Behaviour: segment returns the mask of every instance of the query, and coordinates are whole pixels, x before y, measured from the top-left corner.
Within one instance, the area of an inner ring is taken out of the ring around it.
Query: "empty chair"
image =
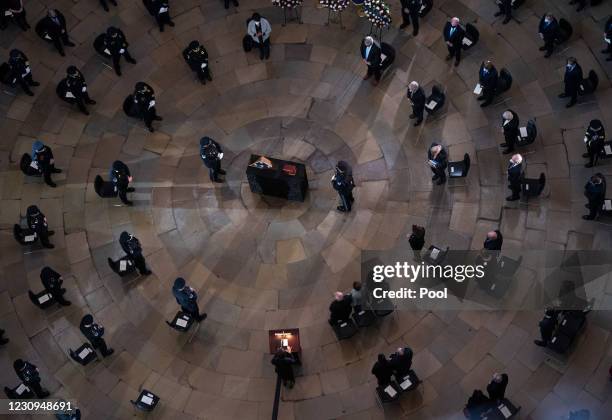
[[[159,402],[160,398],[151,392],[145,389],[143,389],[140,394],[136,400],[129,400],[137,409],[147,412],[149,412],[153,410]]]
[[[194,323],[195,319],[187,313],[182,311],[178,311],[172,321],[166,321],[167,324],[174,329],[181,332],[187,332]]]
[[[523,196],[528,198],[531,197],[536,197],[540,195],[543,190],[545,186],[546,178],[544,173],[541,173],[540,178],[523,178],[521,182],[521,188]]]
[[[389,44],[382,42],[381,45],[381,58],[380,71],[383,72],[390,67],[390,65],[394,62],[395,58],[395,51],[393,47]]]
[[[15,388],[4,387],[5,393],[8,399],[26,399],[33,398],[35,395],[33,391],[29,387],[22,383],[21,383]]]
[[[110,267],[115,273],[122,277],[127,275],[135,271],[136,267],[135,262],[127,255],[126,255],[114,262],[110,257],[107,260]]]
[[[55,300],[51,294],[45,290],[44,290],[36,294],[31,291],[28,291],[29,298],[34,305],[42,309],[48,308],[54,304]]]
[[[465,153],[462,161],[454,161],[448,163],[448,174],[449,178],[459,178],[466,177],[468,174],[470,166],[470,157],[468,153]]]
[[[84,367],[93,361],[98,359],[97,353],[95,351],[89,343],[85,343],[75,350],[69,349],[69,354],[72,359]]]
[[[366,327],[372,325],[376,320],[376,315],[373,310],[362,309],[359,311],[355,311],[353,315],[353,319],[355,323],[358,327]]]
[[[516,146],[525,146],[530,144],[534,142],[537,137],[537,128],[533,120],[529,120],[526,127],[519,127],[519,135],[517,138]]]
[[[496,89],[496,94],[500,94],[507,91],[511,88],[513,80],[511,75],[507,69],[503,68],[502,68],[499,73],[498,81]]]
[[[469,23],[465,27],[465,35],[462,41],[462,47],[465,51],[471,48],[478,42],[479,38],[479,32],[475,26]]]
[[[433,245],[431,245],[428,249],[423,257],[424,261],[432,265],[440,265],[444,260],[449,249],[448,247],[444,250]]]
[[[441,108],[442,108],[445,102],[445,98],[446,96],[441,87],[435,84],[432,88],[432,94],[427,98],[425,107],[428,113],[432,114]]]
[[[578,93],[581,95],[585,95],[593,93],[597,88],[599,81],[598,75],[594,70],[590,70],[587,78],[580,83]]]
[[[422,18],[426,16],[431,10],[433,7],[433,0],[422,0],[421,3],[421,7],[419,11],[419,16]]]
[[[109,181],[104,181],[100,175],[96,175],[94,182],[94,190],[99,196],[104,198],[115,197],[118,195],[117,191],[113,183]]]
[[[558,43],[556,44],[561,44],[569,40],[573,34],[573,30],[572,26],[568,21],[563,18],[562,18],[560,19],[559,20],[559,35],[556,41]]]
[[[379,405],[396,401],[400,397],[402,390],[397,383],[393,382],[385,386],[378,386],[376,389],[376,398]]]

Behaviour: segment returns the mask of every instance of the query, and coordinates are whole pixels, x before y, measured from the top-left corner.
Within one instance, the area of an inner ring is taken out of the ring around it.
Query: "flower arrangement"
[[[391,19],[390,8],[384,1],[380,0],[364,0],[363,8],[365,15],[371,23],[375,26],[379,28],[384,28],[388,27],[391,23]]]
[[[303,1],[304,0],[272,0],[272,4],[275,6],[285,9],[291,9],[302,5]]]
[[[332,11],[335,12],[340,12],[344,10],[348,7],[349,3],[349,0],[319,0],[319,2],[323,7],[328,8]]]

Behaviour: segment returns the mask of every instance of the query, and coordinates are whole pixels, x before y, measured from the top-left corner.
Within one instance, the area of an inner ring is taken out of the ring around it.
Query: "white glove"
[[[75,98],[75,97],[69,90],[67,93],[66,91],[65,97],[68,98]]]
[[[126,53],[125,52],[125,48],[124,50],[123,48],[119,50],[120,54]]]
[[[168,12],[168,8],[166,7],[161,7],[159,10],[159,14],[165,13]]]
[[[148,107],[149,109],[155,106],[156,102],[153,100],[149,102],[149,106]]]
[[[85,86],[82,87],[82,92],[86,92],[87,91],[87,87]]]
[[[202,63],[201,66],[202,70],[203,69],[207,67],[207,63]]]

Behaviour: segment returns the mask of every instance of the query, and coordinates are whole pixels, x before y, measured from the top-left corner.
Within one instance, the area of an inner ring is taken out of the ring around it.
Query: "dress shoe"
[[[121,76],[122,74],[120,69],[118,67],[117,69],[116,67],[115,72],[117,75],[117,76]]]
[[[541,51],[545,51],[546,49],[546,47],[544,46],[542,47],[540,47],[539,50]]]
[[[582,219],[587,220],[592,220],[596,217],[593,217],[589,215],[584,215],[583,214]]]
[[[482,101],[486,99],[484,96],[485,95],[482,95],[478,97],[477,98],[478,101]]]
[[[408,25],[408,23],[402,23],[399,28],[402,29],[406,28]]]
[[[607,48],[606,49],[600,50],[600,53],[604,54],[602,53],[608,53],[609,51]]]
[[[489,106],[491,103],[492,102],[488,102],[488,101],[483,103],[479,106],[482,108]]]
[[[413,125],[414,127],[415,125],[415,127],[420,125],[421,124],[423,120],[421,119],[419,120],[417,120]]]
[[[48,230],[47,232],[48,236],[53,236],[55,233],[55,231],[53,230]]]
[[[545,54],[544,57],[545,58],[549,58],[552,54],[553,53],[549,52]]]
[[[337,209],[338,211],[343,212],[347,212],[346,208],[343,206],[338,206]]]
[[[171,22],[168,22],[168,25],[171,27],[175,27],[175,23],[173,21],[169,21]]]
[[[366,74],[363,78],[363,80],[368,80],[371,76],[370,74]]]
[[[149,127],[147,127],[149,131],[149,132],[153,133],[155,131],[153,127],[151,126]]]
[[[576,101],[570,101],[567,105],[566,103],[566,108],[570,108],[576,104]]]
[[[560,98],[565,98],[569,96],[564,93],[562,93],[557,96]]]
[[[506,196],[506,201],[515,201],[520,199],[520,197],[508,196],[507,198]]]
[[[47,185],[53,188],[56,188],[57,186],[57,184],[53,182],[49,182],[48,184],[47,182]]]
[[[234,6],[237,7],[239,6],[239,2],[236,0],[234,0],[233,3]]]
[[[57,168],[53,168],[52,171],[52,173],[62,173],[62,170]]]
[[[54,245],[49,243],[50,244],[43,245],[45,248],[52,249],[56,247]]]
[[[436,184],[437,185],[441,185],[445,183],[446,181],[446,179],[441,179],[437,181]]]
[[[218,183],[223,183],[223,181],[218,178],[215,179],[211,182]]]
[[[34,93],[30,90],[25,90],[25,93],[29,96],[34,96]]]
[[[446,56],[445,60],[447,60],[447,61],[451,59],[452,58],[452,54],[451,56],[450,54]]]
[[[196,319],[199,323],[200,322],[206,319],[207,318],[207,314],[205,312],[204,314],[200,314]]]
[[[206,77],[208,81],[212,81],[212,78],[209,73]]]
[[[90,105],[95,105],[96,103],[96,101],[90,99],[85,102]]]
[[[29,85],[35,87],[40,86],[40,83],[35,81],[33,81],[29,83]]]
[[[7,338],[1,338],[0,341],[0,345],[4,345],[8,343],[9,341],[9,339]]]
[[[514,150],[507,149],[502,152],[504,154],[510,154],[514,152]]]
[[[147,269],[148,270],[146,270],[140,273],[143,275],[151,275],[152,273],[152,271]]]
[[[224,175],[226,174],[226,171],[221,169],[218,170],[219,174]]]
[[[439,177],[439,175],[435,174],[437,175],[432,176],[432,181],[434,181],[438,179]]]
[[[128,59],[127,57],[126,60],[129,63],[133,64],[137,64],[137,61],[135,59],[131,58]]]
[[[410,114],[409,117],[410,119],[414,119],[418,117],[414,114]]]
[[[127,206],[132,206],[134,205],[133,201],[129,201],[129,200],[123,203],[124,204]]]
[[[504,14],[503,12],[499,11],[495,13],[494,16],[494,17],[498,17]]]
[[[507,146],[507,143],[503,142],[505,143],[501,143],[500,146],[505,147]]]
[[[545,341],[539,340],[534,340],[534,344],[535,344],[542,347],[546,347],[547,345]]]
[[[81,112],[85,115],[88,116],[90,115],[89,111],[87,109],[83,109]]]
[[[68,41],[70,42],[65,42],[64,45],[69,47],[73,47],[77,45],[76,44],[72,42]]]
[[[584,165],[586,169],[587,168],[592,168],[594,165],[590,163],[588,163]]]
[[[589,156],[589,154],[587,153],[583,153],[582,156],[584,158],[588,158]]]
[[[416,37],[418,35],[418,31],[413,31],[412,35]]]
[[[135,188],[131,187],[128,187],[126,191],[129,192],[135,192]]]
[[[69,301],[64,300],[59,302],[61,306],[70,306],[71,304],[71,302]]]
[[[459,59],[458,61],[457,59],[454,64],[455,67],[457,67],[460,63]]]
[[[63,51],[59,51],[59,54],[63,57],[65,57],[65,52]]]
[[[112,349],[108,349],[106,353],[103,353],[103,357],[107,357],[113,354],[114,353],[114,349],[110,348]]]

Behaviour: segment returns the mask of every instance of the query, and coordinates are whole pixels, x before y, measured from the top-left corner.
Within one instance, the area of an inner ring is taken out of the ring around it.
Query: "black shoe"
[[[452,54],[451,56],[450,54],[446,56],[445,60],[447,61],[451,59],[452,58]]]
[[[148,128],[148,129],[151,133],[155,131],[153,127],[151,126],[150,126],[146,128]]]
[[[224,175],[226,174],[226,171],[221,169],[218,170],[219,174]]]
[[[95,105],[96,103],[96,101],[94,100],[90,100],[92,99],[86,101],[86,103],[90,105]]]
[[[588,158],[591,156],[587,153],[583,153],[582,156],[584,158]]]
[[[62,173],[62,170],[57,168],[53,168],[52,171],[52,173]]]
[[[520,196],[516,197],[512,196],[508,196],[507,198],[506,196],[506,201],[515,201],[520,199]]]
[[[114,349],[110,348],[112,349],[107,349],[109,350],[105,353],[103,353],[103,357],[107,357],[113,354],[114,353]]]
[[[546,47],[544,46],[542,47],[541,48],[540,46],[539,51],[545,51],[546,49]]]
[[[137,61],[135,59],[131,58],[128,59],[127,57],[126,60],[129,63],[133,64],[137,64]]]
[[[514,150],[507,149],[502,152],[504,154],[510,154],[514,152]]]
[[[65,52],[63,51],[59,51],[59,54],[63,57],[65,57]]]
[[[343,206],[338,206],[337,209],[338,211],[343,212],[347,212],[347,209]]]
[[[487,101],[483,103],[479,106],[482,108],[489,106],[492,103],[489,101]]]
[[[0,341],[0,345],[4,345],[8,343],[9,341],[9,339],[5,338],[1,338]]]
[[[503,20],[502,23],[502,24],[506,25],[504,24],[510,23],[508,22],[512,19],[509,18],[507,18]]]
[[[29,85],[35,87],[40,86],[40,83],[35,81],[33,81],[29,83]]]
[[[417,120],[413,125],[414,127],[415,125],[415,127],[420,125],[421,124],[423,120],[421,119]]]
[[[52,244],[48,243],[49,244],[43,244],[44,247],[50,249],[52,249],[56,247]]]
[[[206,77],[208,81],[212,81],[212,77],[209,75],[206,76]]]
[[[410,120],[411,119],[414,119],[418,117],[413,113],[409,115]]]
[[[503,142],[505,143],[501,143],[500,146],[502,147],[506,147],[507,145],[507,143]]]
[[[460,61],[458,60],[456,60],[454,64],[455,68],[456,67],[459,65]]]
[[[160,32],[164,32],[164,27],[162,26],[159,27]]]
[[[546,347],[547,345],[548,344],[544,341],[540,340],[534,340],[534,344],[535,344],[542,347]]]
[[[104,5],[103,8],[106,12],[109,12],[109,10],[108,6]]]
[[[494,17],[498,17],[504,14],[504,12],[499,11],[495,13],[494,16]]]
[[[133,201],[129,201],[129,200],[127,201],[122,203],[127,206],[132,206],[134,205]]]
[[[570,108],[576,104],[576,101],[570,101],[567,105],[566,103],[566,108]]]
[[[211,180],[213,183],[222,183],[223,181],[218,178],[215,178]]]
[[[402,29],[406,28],[409,24],[407,23],[402,23],[399,28]]]
[[[30,90],[25,90],[24,92],[29,96],[34,96],[34,93]]]
[[[55,234],[55,231],[53,230],[48,230],[47,232],[48,236],[51,236]]]
[[[196,319],[199,323],[200,322],[206,319],[207,318],[207,314],[205,312],[204,314],[200,314]]]
[[[446,179],[441,179],[437,181],[436,184],[437,185],[441,185],[445,183],[446,181]]]
[[[239,6],[239,2],[236,0],[234,0],[233,3],[234,6],[237,7]]]
[[[90,114],[87,109],[84,109],[80,111],[84,114],[84,115],[89,116]]]
[[[476,100],[480,101],[484,101],[486,98],[482,95],[476,98],[478,99]]]
[[[549,52],[545,54],[544,57],[545,58],[549,58],[552,54],[553,53]]]
[[[584,165],[586,168],[592,168],[594,165],[592,163],[588,163]]]
[[[108,264],[113,271],[115,271],[116,270],[115,265],[112,259],[110,257],[108,258],[107,259]]]
[[[115,68],[115,73],[118,75],[116,76],[121,76],[122,74],[120,68]]]
[[[38,398],[41,399],[47,398],[50,394],[49,392],[50,391],[44,390],[42,394],[41,392],[41,395],[37,395]]]
[[[146,270],[142,272],[141,271],[141,275],[148,275],[152,274],[152,271],[147,269],[148,270]]]
[[[53,182],[49,182],[48,184],[47,182],[47,185],[53,188],[56,188],[57,186],[57,184]]]
[[[131,187],[127,188],[126,192],[135,192],[135,188]]]
[[[432,181],[436,181],[439,177],[438,175],[434,175],[433,177],[432,175]]]
[[[418,35],[418,31],[413,31],[412,35],[416,37]]]
[[[583,214],[582,219],[587,220],[592,220],[596,218],[593,216],[588,215],[584,215]]]
[[[64,42],[64,45],[70,47],[75,47],[76,45],[75,43],[68,41],[70,42]]]
[[[161,121],[164,119],[160,116],[155,116],[153,119],[156,121]]]
[[[64,300],[62,301],[57,302],[62,306],[70,306],[72,302]]]

